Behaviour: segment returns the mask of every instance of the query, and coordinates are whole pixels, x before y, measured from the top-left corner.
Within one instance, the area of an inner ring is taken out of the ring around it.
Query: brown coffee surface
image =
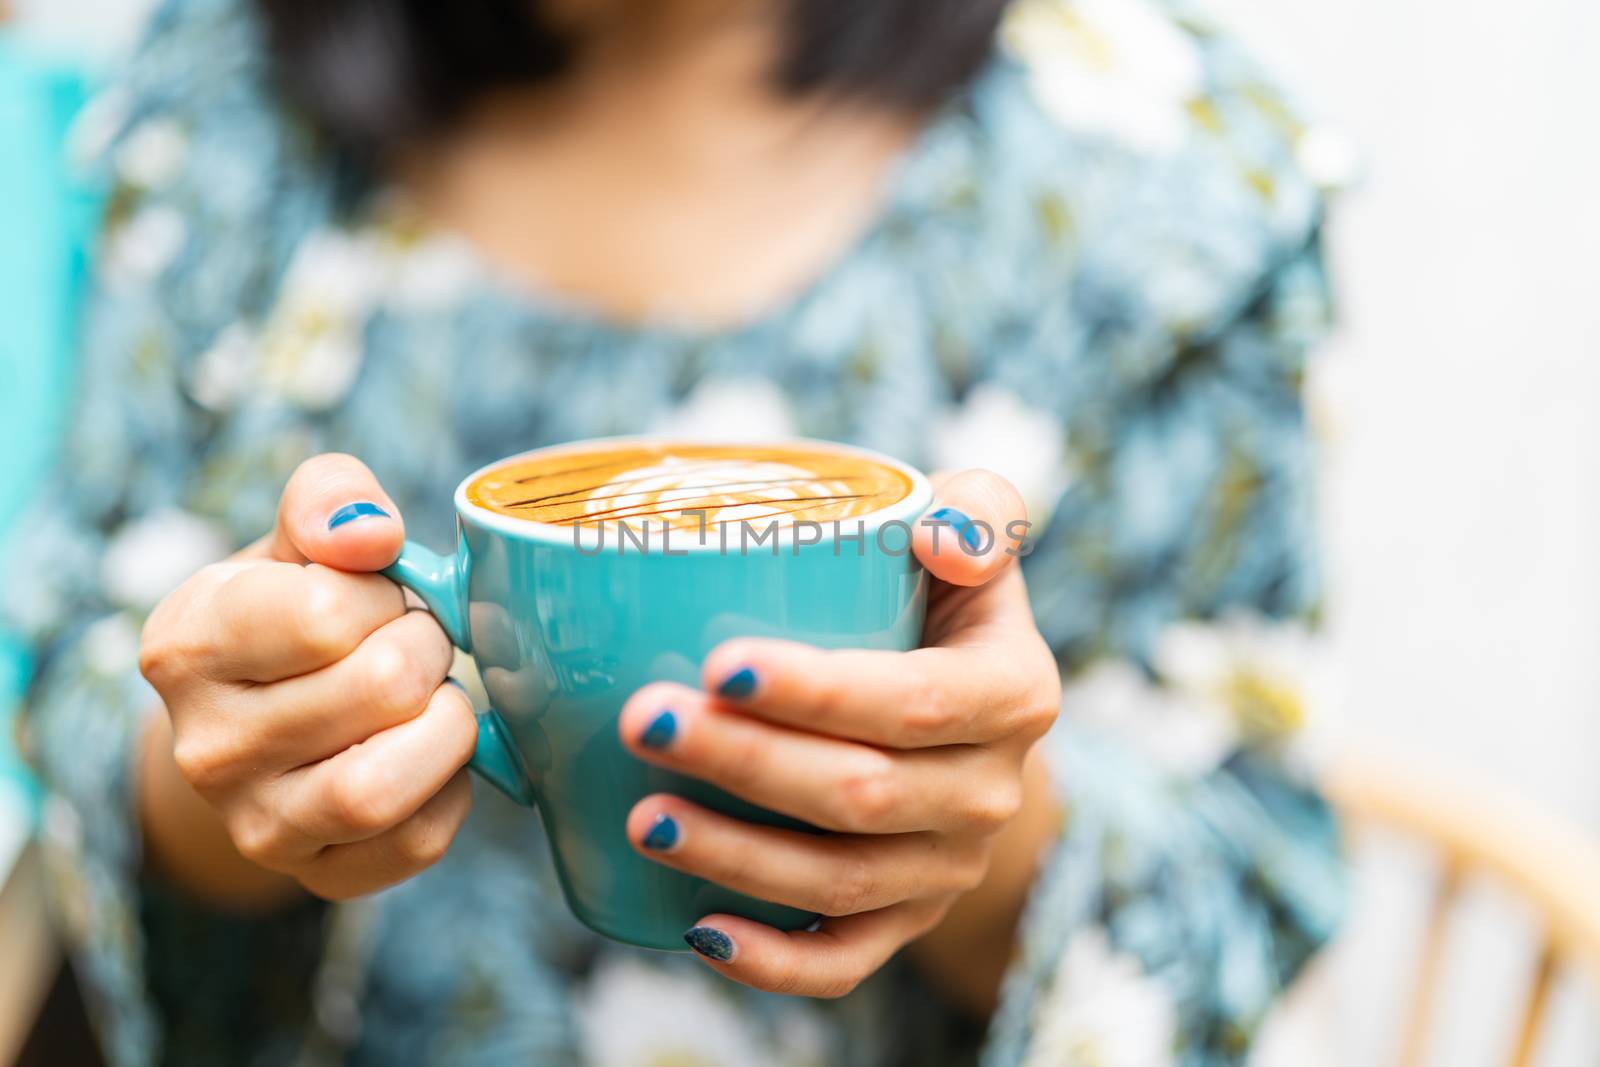
[[[911,479],[895,468],[858,455],[802,445],[763,446],[716,444],[640,443],[538,454],[510,460],[471,481],[465,493],[471,503],[510,517],[559,526],[600,523],[699,530],[703,521],[707,526],[744,521],[765,526],[807,520],[821,523],[863,516],[899,502],[911,492]]]

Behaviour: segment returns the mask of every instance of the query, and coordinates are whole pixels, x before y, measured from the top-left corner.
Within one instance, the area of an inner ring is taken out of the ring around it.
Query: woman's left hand
[[[720,974],[759,989],[818,997],[843,996],[908,943],[932,930],[961,895],[981,885],[989,869],[992,839],[1022,808],[1024,758],[1058,713],[1059,681],[1055,662],[1033,622],[1021,574],[1010,553],[1024,508],[1013,486],[992,473],[973,471],[936,481],[936,503],[914,532],[913,550],[933,577],[922,648],[909,652],[827,650],[782,640],[736,639],[717,647],[703,665],[703,691],[663,682],[640,689],[625,705],[619,726],[624,744],[643,760],[703,780],[756,804],[835,832],[819,835],[746,823],[669,794],[651,794],[631,809],[626,829],[637,850],[656,861],[755,897],[823,914],[816,929],[788,933],[728,914],[707,915],[685,937]]]

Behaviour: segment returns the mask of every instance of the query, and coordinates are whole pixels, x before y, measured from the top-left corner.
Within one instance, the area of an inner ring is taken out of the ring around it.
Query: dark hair
[[[541,19],[538,0],[255,0],[263,15],[284,89],[328,132],[345,146],[375,149],[437,130],[486,91],[557,78],[569,62],[577,45]],[[793,93],[826,92],[916,111],[935,105],[972,76],[989,57],[997,23],[1007,0],[786,0],[787,37],[775,80]]]

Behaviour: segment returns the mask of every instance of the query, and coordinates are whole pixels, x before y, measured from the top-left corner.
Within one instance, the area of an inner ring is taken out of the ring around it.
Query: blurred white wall
[[[1344,328],[1319,369],[1317,388],[1332,423],[1325,490],[1332,585],[1331,629],[1347,680],[1346,724],[1364,737],[1482,770],[1600,832],[1600,372],[1600,5],[1591,0],[1342,0],[1218,0],[1232,22],[1269,51],[1280,71],[1363,149],[1366,176],[1338,208],[1331,243],[1344,309]],[[1332,969],[1338,989],[1333,1063],[1374,1064],[1406,983],[1427,868],[1382,852],[1361,871],[1359,917]],[[1482,892],[1463,911],[1452,944],[1456,956],[1436,1019],[1447,1020],[1433,1064],[1461,1067],[1502,1062],[1528,959],[1528,921],[1492,892]],[[1562,1067],[1600,1063],[1600,1035],[1569,987],[1559,1000],[1540,1063]]]
[[[1350,672],[1350,717],[1362,728],[1494,769],[1534,794],[1600,829],[1600,468],[1600,66],[1600,5],[1588,0],[1384,2],[1380,0],[1225,0],[1236,21],[1272,44],[1278,66],[1364,149],[1366,178],[1337,209],[1332,242],[1346,325],[1321,368],[1335,423],[1327,478],[1334,632]]]

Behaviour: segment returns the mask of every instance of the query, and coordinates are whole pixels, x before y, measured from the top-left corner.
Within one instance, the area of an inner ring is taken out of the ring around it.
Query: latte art
[[[910,480],[900,470],[855,454],[801,446],[764,446],[648,444],[530,456],[512,460],[477,478],[466,489],[470,502],[506,516],[559,526],[605,524],[694,530],[720,524],[745,522],[764,527],[810,520],[819,523],[863,516],[900,502],[911,490]]]

